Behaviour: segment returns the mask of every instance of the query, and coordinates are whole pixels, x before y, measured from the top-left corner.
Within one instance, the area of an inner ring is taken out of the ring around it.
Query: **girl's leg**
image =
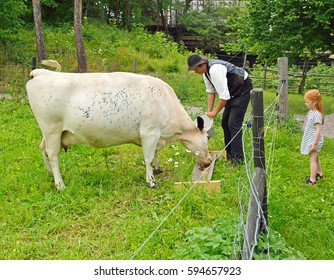
[[[315,182],[316,180],[316,175],[318,168],[318,159],[319,161],[318,153],[316,152],[312,152],[309,154],[310,166],[310,181]]]
[[[319,152],[317,155],[317,169],[316,174],[318,174],[322,179],[323,174],[322,172],[320,159]]]

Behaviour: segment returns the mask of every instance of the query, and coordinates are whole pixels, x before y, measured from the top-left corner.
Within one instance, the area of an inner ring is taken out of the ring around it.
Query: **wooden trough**
[[[221,180],[211,180],[216,160],[220,160],[224,158],[226,158],[226,152],[224,151],[211,151],[210,153],[212,158],[212,162],[210,166],[209,167],[204,169],[205,170],[200,169],[198,165],[195,165],[195,166],[192,172],[192,181],[190,182],[176,182],[174,186],[178,189],[182,189],[184,187],[190,187],[195,184],[197,189],[204,189],[208,191],[210,193],[214,191],[215,192],[220,192],[221,190]]]

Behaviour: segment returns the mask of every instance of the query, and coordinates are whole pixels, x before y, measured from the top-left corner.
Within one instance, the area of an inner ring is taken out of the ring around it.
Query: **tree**
[[[8,58],[7,57],[8,45],[10,41],[15,39],[16,35],[23,24],[21,17],[28,12],[27,8],[24,0],[8,0],[0,2],[0,41],[2,45],[3,55],[4,59]]]
[[[130,25],[131,13],[132,13],[131,11],[131,7],[130,0],[125,0],[125,27],[126,29],[130,29]]]
[[[38,61],[41,62],[41,61],[46,59],[47,58],[46,51],[44,45],[44,37],[43,33],[42,24],[41,9],[40,0],[32,0],[33,8],[34,20],[36,36],[36,44]]]
[[[82,0],[74,0],[74,28],[76,43],[76,47],[78,63],[78,72],[82,73],[83,72],[87,72],[87,65],[86,56],[83,38],[82,31]]]
[[[191,2],[194,0],[185,0],[185,5],[184,6],[183,13],[187,13],[190,9]]]
[[[234,31],[238,38],[239,45],[234,45],[234,48],[238,47],[249,51],[258,55],[258,60],[271,60],[276,61],[277,57],[283,56],[287,56],[291,58],[301,57],[305,58],[307,57],[311,58],[315,57],[317,51],[334,51],[334,9],[333,0],[288,0],[284,1],[266,0],[250,0],[246,10],[237,18],[233,21]]]
[[[42,15],[43,13],[44,22],[49,22],[58,24],[61,23],[65,22],[69,22],[73,20],[73,0],[41,0],[42,6]]]
[[[217,2],[210,0],[206,0],[200,10],[196,8],[178,17],[178,19],[181,26],[203,43],[204,50],[210,52],[214,52],[218,50],[228,39],[226,35],[230,30],[228,23],[228,19],[235,16],[239,12],[239,8],[235,7],[231,8],[224,2],[218,4],[214,4]]]

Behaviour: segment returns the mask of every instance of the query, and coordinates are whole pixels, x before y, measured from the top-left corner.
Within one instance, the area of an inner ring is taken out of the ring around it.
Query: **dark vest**
[[[227,81],[228,87],[231,97],[233,97],[237,95],[240,91],[243,86],[245,73],[245,70],[230,63],[222,60],[216,60],[218,59],[213,60],[209,59],[207,65],[208,70],[205,74],[209,81],[211,82],[211,79],[209,73],[210,67],[215,64],[221,64],[226,66],[227,70]],[[214,86],[212,83],[211,84]]]

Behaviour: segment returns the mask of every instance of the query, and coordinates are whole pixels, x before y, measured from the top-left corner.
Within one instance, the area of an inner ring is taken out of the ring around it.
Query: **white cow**
[[[35,69],[30,74],[32,78],[26,85],[29,102],[43,135],[43,139],[40,145],[45,164],[48,170],[53,173],[56,187],[59,191],[65,188],[59,167],[59,153],[61,148],[66,148],[71,145],[80,143],[99,148],[130,143],[142,146],[146,167],[146,181],[153,187],[157,186],[152,172],[160,170],[157,154],[166,144],[179,140],[194,155],[198,157],[198,164],[206,168],[210,163],[211,159],[208,149],[208,138],[203,126],[203,121],[198,120],[198,127],[191,119],[181,104],[172,88],[160,79],[149,76],[123,72],[107,73],[64,73],[51,71],[43,69]]]

